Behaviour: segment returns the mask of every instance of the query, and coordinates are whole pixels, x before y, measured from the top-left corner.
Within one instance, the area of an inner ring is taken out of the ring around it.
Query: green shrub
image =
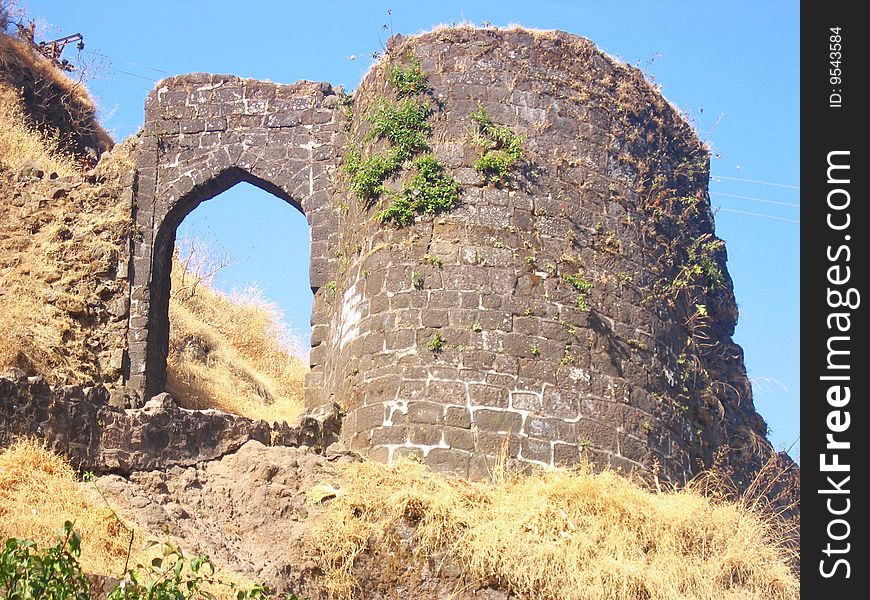
[[[58,532],[58,543],[41,551],[34,541],[15,538],[7,539],[0,555],[0,596],[6,600],[89,600],[90,585],[78,562],[81,551],[81,540],[70,521],[66,521],[63,529]],[[200,556],[187,560],[180,549],[170,544],[162,557],[153,559],[149,566],[139,569],[129,569],[117,587],[108,594],[107,600],[187,600],[195,598],[212,599],[212,595],[202,588],[205,583],[215,583],[228,586],[235,592],[236,600],[263,600],[269,597],[269,590],[263,585],[255,585],[249,590],[240,590],[235,585],[221,582],[215,578],[215,568],[208,557]],[[301,600],[295,595],[287,595],[285,600]]]
[[[383,184],[386,179],[399,168],[400,163],[392,153],[385,154],[371,154],[363,159],[358,148],[352,147],[348,152],[345,158],[344,168],[349,176],[349,189],[361,200],[370,201],[380,196],[386,189]]]
[[[513,132],[509,127],[495,124],[482,105],[478,103],[478,108],[468,115],[477,126],[476,137],[480,150],[478,158],[474,164],[475,169],[481,174],[485,183],[500,185],[504,184],[509,178],[511,169],[522,156],[522,144],[526,138]]]
[[[391,193],[391,202],[386,208],[378,213],[376,217],[379,221],[391,221],[400,226],[411,224],[416,214],[435,214],[453,208],[458,203],[461,189],[458,182],[446,172],[443,166],[433,155],[427,154],[417,158],[412,162],[417,171],[399,193]]]
[[[411,224],[417,214],[433,214],[454,207],[458,202],[461,190],[457,181],[447,173],[442,164],[432,154],[422,154],[429,150],[428,139],[431,133],[430,117],[433,110],[429,102],[417,98],[426,91],[427,74],[421,70],[419,60],[409,54],[409,65],[394,64],[388,67],[387,76],[397,93],[398,101],[380,100],[362,118],[372,126],[363,143],[379,140],[389,141],[389,150],[363,156],[362,151],[353,145],[346,154],[344,168],[349,177],[349,189],[358,198],[369,203],[382,196],[388,197],[390,203],[374,217],[381,222],[389,221],[399,226]],[[399,191],[392,190],[384,184],[388,178],[401,176],[409,167],[414,172]]]
[[[428,144],[427,140],[431,127],[427,120],[432,110],[426,105],[414,99],[407,98],[396,103],[382,101],[376,104],[370,113],[365,115],[364,119],[373,125],[369,134],[370,139],[386,139],[390,141],[396,152],[396,158],[401,161],[428,149]]]
[[[0,593],[7,600],[89,600],[89,584],[79,565],[77,559],[81,551],[79,535],[74,531],[72,523],[67,521],[58,533],[58,543],[40,552],[34,541],[14,538],[7,539],[0,557]]]
[[[592,283],[585,279],[583,275],[579,273],[575,274],[569,275],[563,275],[562,279],[572,285],[578,293],[577,300],[578,308],[583,311],[589,311],[588,298],[588,293],[592,286]]]
[[[422,71],[419,59],[411,55],[408,56],[410,64],[407,67],[399,64],[393,64],[388,67],[388,78],[390,82],[396,89],[400,97],[410,95],[416,95],[425,92],[428,75]]]

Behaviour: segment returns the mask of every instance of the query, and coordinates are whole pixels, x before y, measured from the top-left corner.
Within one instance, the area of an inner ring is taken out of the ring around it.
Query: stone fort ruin
[[[475,30],[459,28],[392,40],[385,59],[371,70],[351,98],[326,83],[275,84],[223,75],[194,74],[162,80],[147,99],[145,124],[137,148],[132,207],[136,230],[130,249],[127,385],[145,400],[164,390],[168,344],[168,307],[171,260],[177,226],[198,204],[245,180],[300,209],[310,225],[313,306],[310,362],[305,394],[308,410],[337,403],[343,411],[342,436],[353,449],[382,461],[413,454],[436,469],[473,477],[486,475],[497,455],[536,465],[572,465],[585,457],[600,465],[655,471],[677,482],[685,481],[726,448],[739,461],[738,476],[750,472],[770,454],[765,424],[754,408],[740,348],[731,339],[738,315],[722,242],[716,237],[708,195],[708,152],[684,119],[639,72],[604,55],[589,41],[561,32]],[[437,178],[458,190],[456,206],[436,212],[417,212],[403,223],[377,218],[416,174],[428,182],[416,158],[431,153],[438,162]],[[348,161],[374,156],[395,157],[396,139],[378,129],[380,116],[424,106],[413,133],[421,136],[416,150],[375,174],[377,186],[354,194],[353,178],[378,165],[348,168]],[[490,177],[481,157],[494,148],[490,169],[508,168],[499,136],[485,140],[487,118],[493,132],[511,132],[522,148],[509,170]]]

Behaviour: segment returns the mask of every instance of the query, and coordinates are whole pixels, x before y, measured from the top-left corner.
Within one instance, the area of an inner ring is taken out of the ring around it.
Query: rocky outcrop
[[[307,448],[267,447],[253,440],[220,459],[186,467],[175,466],[165,470],[132,473],[129,477],[109,475],[97,479],[96,486],[119,512],[134,521],[146,537],[169,541],[191,552],[207,554],[218,564],[253,580],[264,582],[277,593],[293,593],[310,600],[326,600],[330,597],[322,587],[322,573],[306,555],[305,538],[326,510],[331,497],[327,494],[322,502],[313,501],[309,493],[316,486],[333,488],[340,495],[342,466],[360,460],[358,455],[332,447],[320,455]],[[371,600],[435,599],[440,600],[505,600],[517,596],[490,582],[468,581],[461,568],[441,551],[421,565],[409,563],[402,568],[387,569],[374,552],[360,555],[354,569],[354,576],[359,583],[361,597]],[[405,523],[399,523],[405,542],[412,545],[413,528]],[[92,486],[82,486],[100,502]]]

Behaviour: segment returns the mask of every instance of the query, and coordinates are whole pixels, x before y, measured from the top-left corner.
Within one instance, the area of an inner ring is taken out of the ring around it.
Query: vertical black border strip
[[[868,487],[867,442],[870,437],[866,414],[868,365],[859,358],[867,343],[863,302],[870,302],[870,296],[863,295],[870,265],[859,257],[866,253],[870,220],[865,209],[868,168],[865,149],[857,137],[869,120],[866,94],[858,92],[866,76],[867,26],[856,10],[860,3],[804,2],[801,12],[801,177],[802,196],[801,237],[801,372],[803,397],[801,403],[802,488],[801,501],[801,586],[806,597],[814,597],[820,592],[831,598],[866,598],[870,569],[867,558],[868,536],[862,522],[867,498],[858,489]]]

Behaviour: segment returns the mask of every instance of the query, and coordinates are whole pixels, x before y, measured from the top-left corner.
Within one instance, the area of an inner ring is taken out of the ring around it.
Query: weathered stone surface
[[[145,398],[162,391],[165,383],[165,364],[168,345],[168,304],[170,259],[177,226],[197,205],[243,180],[259,187],[300,209],[310,221],[312,234],[311,287],[316,290],[330,281],[335,254],[330,233],[336,230],[330,214],[315,215],[320,197],[329,197],[330,175],[335,169],[341,146],[341,111],[329,99],[335,96],[331,86],[310,82],[281,85],[229,76],[197,73],[162,80],[146,101],[146,121],[136,152],[139,175],[135,196],[135,219],[143,237],[134,241],[131,286],[135,293],[141,289],[148,292],[130,305],[129,357],[129,386]],[[329,366],[323,364],[322,338],[312,337],[312,366],[320,373]],[[330,402],[322,387],[306,389],[311,407]],[[336,325],[333,306],[318,319],[312,325]],[[110,310],[117,318],[126,314],[128,308],[119,304]]]
[[[702,239],[717,245],[707,195],[708,154],[688,125],[634,69],[614,62],[585,40],[563,33],[444,31],[397,40],[385,60],[402,62],[410,53],[420,59],[432,91],[446,102],[433,121],[432,150],[463,184],[462,207],[395,229],[374,221],[377,206],[361,206],[351,194],[334,190],[351,207],[343,223],[354,226],[339,232],[339,246],[360,248],[337,284],[345,308],[360,307],[353,338],[334,331],[323,338],[331,356],[368,356],[367,367],[350,381],[337,369],[326,379],[337,399],[367,389],[364,420],[373,427],[405,427],[407,422],[442,428],[447,449],[430,448],[436,436],[421,428],[386,453],[389,459],[416,449],[429,464],[443,469],[452,450],[470,451],[468,469],[473,475],[505,446],[510,457],[550,465],[575,463],[587,448],[595,449],[598,462],[634,468],[661,464],[660,475],[682,481],[712,460],[714,449],[764,437],[763,424],[752,407],[743,366],[711,348],[730,348],[736,310],[722,252],[709,253],[722,277],[718,289],[694,280],[681,292],[662,293],[690,259],[688,248]],[[482,105],[494,120],[525,136],[523,164],[502,187],[486,186],[473,168],[479,152],[468,132],[475,127],[468,114]],[[394,95],[382,63],[372,70],[356,91],[348,138],[359,144],[369,129],[364,114],[375,103]],[[689,327],[694,304],[704,304],[710,317],[700,332]],[[706,413],[719,405],[734,419],[729,427]],[[381,423],[367,417],[378,403],[388,408]],[[444,342],[435,353],[427,345],[436,333]],[[742,456],[750,471],[759,461]],[[383,384],[391,378],[399,384],[394,391]],[[678,199],[694,198],[690,209]],[[362,428],[345,427],[347,437]]]
[[[219,458],[236,450],[251,439],[267,445],[324,448],[338,439],[340,420],[336,409],[322,408],[294,425],[284,423],[273,425],[213,410],[196,411],[179,408],[169,394],[162,393],[147,401],[141,409],[126,409],[109,404],[109,393],[102,385],[84,389],[77,386],[49,386],[43,378],[13,378],[0,378],[0,447],[10,444],[16,435],[38,435],[50,448],[69,456],[75,466],[83,470],[128,474],[132,472],[190,465]]]

